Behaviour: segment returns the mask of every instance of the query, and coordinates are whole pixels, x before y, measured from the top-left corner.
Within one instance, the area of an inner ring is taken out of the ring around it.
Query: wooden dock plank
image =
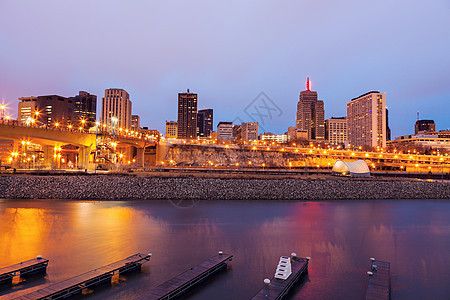
[[[208,272],[213,272],[222,266],[226,265],[227,262],[231,260],[233,256],[228,254],[223,253],[212,257],[205,261],[195,266],[173,278],[163,283],[154,289],[148,292],[138,299],[169,299],[172,293],[177,293],[182,290],[184,290],[184,287],[189,285],[206,276],[207,276]]]
[[[36,265],[48,263],[49,260],[48,260],[44,258],[35,258],[9,266],[1,268],[0,269],[0,276],[11,273],[17,272],[23,269],[35,266]]]
[[[374,260],[371,264],[370,272],[374,275],[369,275],[368,285],[366,293],[366,300],[384,300],[390,299],[390,263],[388,262]]]
[[[254,300],[258,300],[262,299],[266,300],[271,299],[280,299],[286,295],[289,291],[289,290],[302,274],[306,273],[308,268],[309,260],[305,258],[294,257],[291,258],[291,264],[292,274],[285,280],[279,279],[274,277],[270,280],[270,284],[266,284],[259,292],[259,293],[252,298]]]
[[[78,286],[86,284],[87,282],[94,281],[98,279],[111,277],[113,273],[118,271],[124,267],[129,266],[135,264],[141,264],[145,261],[150,260],[150,255],[138,253],[124,259],[79,275],[60,282],[54,284],[31,293],[17,298],[18,299],[45,299],[50,296],[73,288],[79,288]]]

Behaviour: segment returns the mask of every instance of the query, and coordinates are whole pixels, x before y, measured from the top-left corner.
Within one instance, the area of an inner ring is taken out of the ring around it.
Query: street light
[[[35,118],[32,120],[31,121],[34,125],[35,121],[37,125],[37,121],[39,121],[39,118],[38,120],[40,113],[39,111],[35,111],[34,115],[35,113]]]
[[[1,119],[3,122],[4,115],[4,111],[6,107],[4,103],[3,102],[0,106],[1,112]]]

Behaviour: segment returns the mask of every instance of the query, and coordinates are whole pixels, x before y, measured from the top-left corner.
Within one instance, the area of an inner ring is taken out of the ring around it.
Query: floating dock
[[[58,299],[65,298],[69,296],[81,293],[83,289],[109,281],[115,275],[134,270],[139,269],[142,264],[150,260],[151,254],[143,254],[139,253],[124,259],[91,271],[46,287],[26,295],[16,298],[17,299],[25,300],[52,299]]]
[[[366,293],[366,300],[375,300],[390,299],[390,262],[378,261],[374,259],[376,258],[371,258],[371,264],[370,271],[367,272],[369,276],[368,286]]]
[[[195,285],[208,277],[217,271],[225,267],[229,261],[231,261],[233,256],[225,253],[219,252],[219,254],[210,258],[175,277],[167,281],[140,297],[139,299],[171,299],[182,294]]]
[[[295,253],[292,253],[290,260],[291,260],[291,268],[292,274],[285,280],[274,277],[270,280],[266,279],[264,281],[265,285],[263,289],[256,295],[251,299],[258,300],[262,299],[266,300],[271,299],[283,299],[288,293],[291,288],[298,280],[303,274],[308,272],[307,271],[310,257],[304,258],[297,257]]]
[[[44,258],[41,256],[37,256],[37,258],[21,262],[17,264],[2,268],[0,268],[0,285],[11,285],[12,283],[13,277],[20,276],[31,275],[41,273],[45,273],[49,260]]]

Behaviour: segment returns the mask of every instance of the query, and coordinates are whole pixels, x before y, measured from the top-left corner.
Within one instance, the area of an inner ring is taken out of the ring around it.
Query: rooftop
[[[380,91],[372,91],[368,92],[357,97],[352,99],[351,101],[355,100],[368,95],[372,93],[380,93]]]

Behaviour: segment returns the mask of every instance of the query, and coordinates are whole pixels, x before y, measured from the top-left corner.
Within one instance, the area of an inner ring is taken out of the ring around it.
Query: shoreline
[[[396,180],[376,178],[370,179],[328,178],[324,176],[305,178],[254,178],[234,177],[164,176],[145,176],[149,174],[117,175],[112,174],[104,175],[67,175],[63,174],[56,176],[15,174],[17,175],[0,175],[0,199],[50,199],[73,200],[323,200],[388,199],[450,199],[450,182],[403,179]]]

